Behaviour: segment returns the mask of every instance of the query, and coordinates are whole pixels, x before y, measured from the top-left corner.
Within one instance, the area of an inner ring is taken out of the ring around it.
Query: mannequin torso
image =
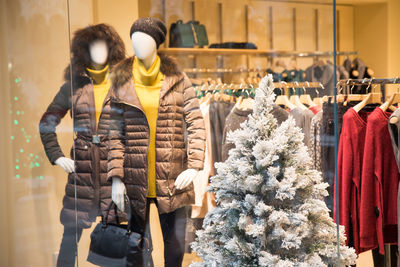
[[[134,32],[131,36],[132,44],[136,57],[143,63],[144,67],[148,70],[153,64],[157,58],[157,46],[155,40],[149,35],[145,33],[141,32]],[[126,194],[126,189],[124,184],[119,178],[113,177],[112,190],[112,198],[120,210],[125,210],[124,197],[125,192]],[[197,175],[198,171],[194,169],[187,169],[178,176],[175,181],[175,185],[177,189],[182,189],[190,185],[196,175]]]
[[[103,40],[94,40],[89,46],[89,52],[91,60],[91,67],[95,70],[99,70],[104,69],[107,63],[108,53],[107,43]],[[75,171],[75,164],[73,160],[69,158],[65,157],[59,157],[54,163],[62,168],[66,173],[71,173]],[[105,96],[104,91],[101,98],[104,100]],[[104,74],[106,75],[109,73],[107,68],[107,73]],[[96,102],[96,96],[94,101]],[[102,101],[101,100],[97,101],[97,102]],[[90,71],[89,74],[90,76]],[[109,86],[107,89],[108,90]],[[97,109],[96,112],[97,114]]]

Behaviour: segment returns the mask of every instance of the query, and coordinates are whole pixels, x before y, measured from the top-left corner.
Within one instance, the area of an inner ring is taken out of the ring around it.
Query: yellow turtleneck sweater
[[[96,119],[96,127],[97,127],[102,110],[103,103],[108,93],[111,84],[109,79],[108,78],[109,70],[108,72],[109,67],[107,64],[103,69],[99,70],[89,69],[91,68],[86,68],[90,77],[92,78],[93,82],[93,87],[95,103]]]
[[[164,76],[160,70],[161,59],[157,56],[151,67],[147,70],[141,61],[136,57],[134,58],[133,65],[133,76],[135,89],[147,119],[150,129],[150,143],[148,153],[148,198],[156,198],[156,170],[155,166],[156,158],[155,144],[156,132],[156,126],[158,115],[160,92]]]

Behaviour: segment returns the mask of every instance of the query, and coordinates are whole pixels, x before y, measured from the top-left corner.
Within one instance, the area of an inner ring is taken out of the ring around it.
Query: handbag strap
[[[115,203],[111,200],[111,201],[106,211],[106,212],[105,216],[102,216],[102,221],[101,219],[102,224],[107,225],[108,223],[108,216],[111,209],[114,208],[114,211],[117,223],[119,224],[120,223],[118,215],[117,207]]]
[[[102,215],[102,223],[106,225],[107,225],[108,221],[108,216],[111,209],[113,206],[117,224],[120,224],[120,220],[119,219],[117,206],[112,199],[106,211],[105,218]],[[131,216],[131,209],[129,199],[127,195],[125,193],[124,197],[125,203],[125,207],[128,219],[128,226],[130,226]]]
[[[129,198],[125,193],[124,200],[125,198],[125,206],[126,212],[128,219],[128,221],[127,230],[129,234],[132,230],[132,218],[133,216],[136,221],[139,226],[140,225],[140,221],[138,215],[137,216],[136,212],[132,212],[130,203]],[[106,226],[108,223],[108,218],[109,212],[111,209],[113,205],[116,218],[118,224],[120,224],[118,215],[117,211],[117,207],[115,203],[112,200],[108,207],[104,219],[104,216],[103,215],[101,221],[104,226]],[[140,229],[142,233],[144,233],[144,229]]]

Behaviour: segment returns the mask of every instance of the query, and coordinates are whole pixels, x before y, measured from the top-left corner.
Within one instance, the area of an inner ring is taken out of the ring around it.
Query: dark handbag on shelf
[[[126,203],[128,219],[128,224],[120,224],[115,203],[111,201],[105,216],[102,216],[101,222],[97,224],[91,235],[91,240],[89,253],[87,261],[99,266],[111,266],[115,267],[120,266],[143,266],[147,252],[151,250],[145,248],[149,241],[140,233],[135,232],[131,230],[132,213],[130,208],[129,199]],[[107,221],[109,212],[113,206],[116,218],[116,223],[110,223]]]
[[[188,48],[208,46],[208,38],[205,26],[201,24],[197,21],[189,21],[184,24],[182,20],[178,20],[176,23],[172,23],[170,29],[170,42],[169,47],[184,47]]]

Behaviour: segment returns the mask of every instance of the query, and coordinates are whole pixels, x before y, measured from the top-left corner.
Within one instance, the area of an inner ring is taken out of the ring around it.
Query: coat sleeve
[[[114,177],[120,178],[122,181],[124,177],[124,155],[125,151],[124,138],[124,128],[123,111],[123,107],[117,103],[111,102],[110,105],[110,123],[108,133],[108,139],[107,143],[108,149],[108,163],[107,167],[108,173],[108,179],[110,180]]]
[[[204,121],[194,89],[191,84],[188,78],[185,75],[184,84],[184,88],[183,92],[184,98],[184,118],[187,126],[188,136],[188,169],[194,169],[199,170],[203,169],[204,160],[205,142],[205,130]]]
[[[66,114],[70,108],[71,99],[70,88],[70,83],[65,83],[61,88],[45,112],[42,116],[39,123],[39,130],[42,143],[44,147],[45,152],[50,162],[54,165],[56,160],[61,157],[65,157],[58,142],[56,131],[57,126],[61,120]]]

